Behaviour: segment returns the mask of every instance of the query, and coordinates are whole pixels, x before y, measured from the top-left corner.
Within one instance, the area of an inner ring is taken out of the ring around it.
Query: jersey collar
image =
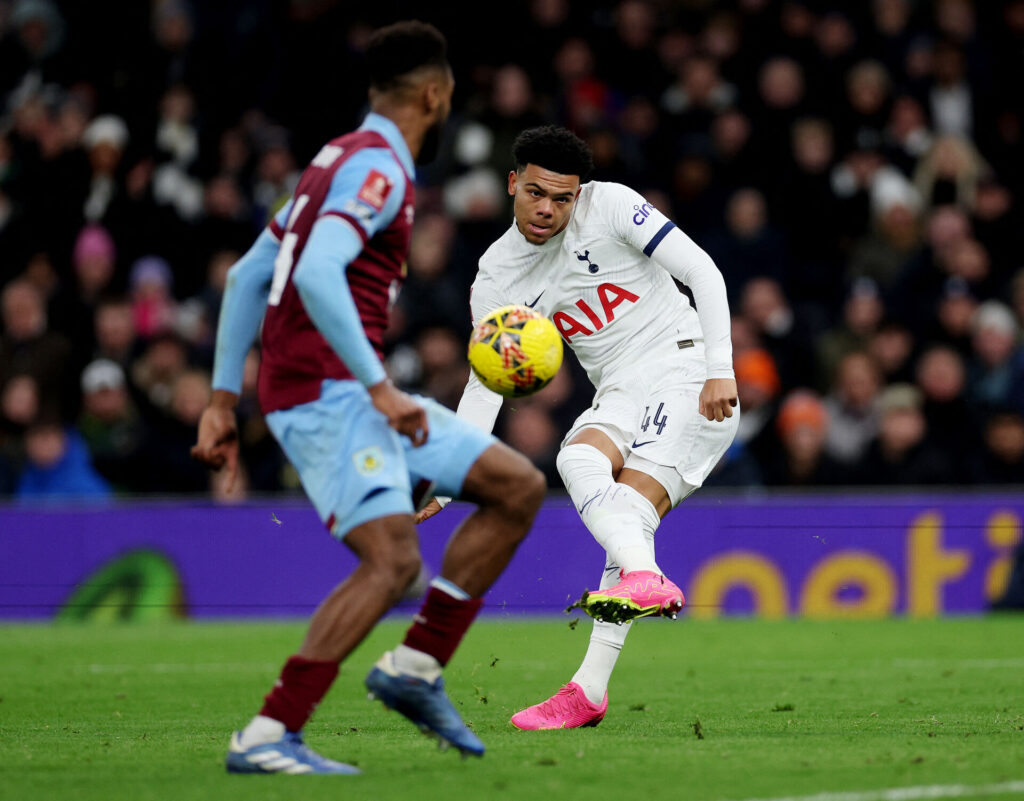
[[[415,165],[407,144],[396,124],[389,118],[371,111],[366,117],[359,129],[372,131],[381,135],[398,157],[401,164],[410,178],[415,178]]]

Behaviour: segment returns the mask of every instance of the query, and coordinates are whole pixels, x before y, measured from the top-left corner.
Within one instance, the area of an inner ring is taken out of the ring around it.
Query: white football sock
[[[594,704],[601,705],[617,660],[633,622],[620,625],[595,619],[587,652],[581,665],[571,680],[580,685],[588,699]],[[601,590],[618,584],[620,567],[609,559],[606,564],[600,585]]]
[[[242,731],[239,740],[239,745],[246,749],[256,746],[279,741],[285,736],[285,724],[272,718],[257,714],[252,720]]]
[[[621,566],[627,573],[639,570],[650,570],[660,573],[644,534],[645,521],[659,521],[654,506],[636,490],[613,480],[611,461],[594,446],[579,444],[562,448],[557,459],[558,470],[584,524],[607,553],[610,561]]]
[[[620,625],[595,620],[587,652],[581,665],[572,680],[580,685],[588,699],[593,703],[598,705],[602,702],[623,645],[633,622]],[[643,531],[652,562],[655,558],[654,545],[654,536],[661,519],[655,513],[653,521],[645,516]],[[609,559],[606,565],[600,586],[602,590],[619,583],[619,566]]]

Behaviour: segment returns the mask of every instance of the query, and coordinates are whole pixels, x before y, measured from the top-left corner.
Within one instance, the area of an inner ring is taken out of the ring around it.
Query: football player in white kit
[[[663,516],[701,485],[733,440],[739,417],[730,335],[730,318],[723,277],[709,256],[643,197],[621,184],[584,181],[593,165],[588,145],[563,127],[547,126],[523,131],[512,147],[516,169],[509,174],[508,190],[514,199],[514,224],[482,255],[470,298],[474,325],[496,307],[524,303],[551,319],[597,388],[591,407],[582,413],[564,439],[557,461],[559,472],[584,524],[608,554],[599,590],[584,594],[578,606],[595,618],[588,651],[578,673],[550,699],[514,714],[512,724],[522,729],[568,728],[597,725],[608,707],[607,685],[633,618],[654,614],[675,617],[685,598],[655,561],[654,535]],[[490,432],[503,400],[471,375],[457,414]],[[418,517],[424,519],[439,510],[448,499],[434,499]],[[673,278],[690,287],[697,308],[676,288]]]

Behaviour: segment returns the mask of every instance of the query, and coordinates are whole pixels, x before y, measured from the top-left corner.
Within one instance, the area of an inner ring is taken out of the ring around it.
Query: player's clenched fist
[[[722,422],[726,418],[730,418],[734,415],[732,409],[738,405],[737,385],[734,379],[719,379],[708,379],[705,383],[699,397],[699,413],[710,421]]]
[[[229,493],[233,487],[237,473],[238,459],[238,435],[235,408],[237,397],[232,393],[220,390],[215,390],[209,407],[202,414],[199,424],[196,445],[191,448],[191,457],[217,471],[226,466],[228,471],[226,488]]]
[[[390,426],[400,433],[410,438],[414,447],[418,447],[426,442],[428,437],[428,423],[425,409],[409,395],[396,388],[389,379],[369,387],[369,391],[374,407],[387,417]]]

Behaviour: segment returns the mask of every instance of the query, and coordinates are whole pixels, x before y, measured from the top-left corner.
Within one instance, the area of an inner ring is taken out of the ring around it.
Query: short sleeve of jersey
[[[407,179],[403,170],[390,151],[383,148],[367,148],[351,156],[336,172],[327,195],[321,208],[319,217],[327,214],[340,216],[351,224],[365,241],[389,226],[399,212],[405,197]]]
[[[595,182],[594,194],[591,203],[616,237],[650,257],[656,247],[675,225],[665,215],[646,200],[642,195],[623,185],[615,183]]]

